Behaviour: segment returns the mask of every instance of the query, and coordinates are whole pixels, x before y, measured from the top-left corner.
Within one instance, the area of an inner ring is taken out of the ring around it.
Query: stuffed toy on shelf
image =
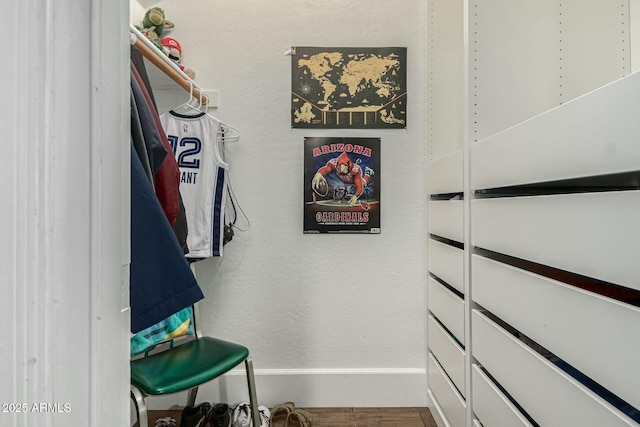
[[[138,29],[152,41],[155,41],[160,39],[167,34],[175,26],[172,22],[166,19],[164,10],[159,7],[153,7],[146,12],[142,21],[142,26]]]
[[[181,65],[182,53],[182,48],[179,42],[171,37],[165,37],[160,40],[160,44],[164,47],[163,51],[187,76],[193,80],[195,77],[195,71],[185,66]]]

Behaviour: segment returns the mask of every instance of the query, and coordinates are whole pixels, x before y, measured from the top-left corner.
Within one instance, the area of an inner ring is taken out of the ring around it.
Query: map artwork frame
[[[291,76],[291,128],[314,128],[318,129],[339,128],[370,129],[403,129],[407,127],[407,47],[296,47],[292,49]]]
[[[304,137],[304,233],[359,233],[380,234],[380,138],[364,137]]]

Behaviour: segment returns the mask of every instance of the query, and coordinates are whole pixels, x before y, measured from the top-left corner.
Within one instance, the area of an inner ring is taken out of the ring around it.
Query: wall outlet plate
[[[219,92],[216,90],[208,90],[202,89],[202,93],[207,96],[209,100],[208,105],[209,108],[218,108],[219,106]]]

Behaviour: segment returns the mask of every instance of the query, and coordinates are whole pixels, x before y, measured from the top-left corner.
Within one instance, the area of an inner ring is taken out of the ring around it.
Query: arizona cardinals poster
[[[307,137],[304,141],[304,233],[380,233],[380,138],[316,137]]]

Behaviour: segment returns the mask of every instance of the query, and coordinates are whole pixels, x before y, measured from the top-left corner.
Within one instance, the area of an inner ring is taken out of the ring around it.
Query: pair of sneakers
[[[247,402],[241,402],[234,408],[230,427],[253,427],[251,405]],[[260,427],[269,427],[271,414],[269,409],[263,405],[259,405],[258,410],[260,418]]]
[[[185,407],[182,413],[180,427],[230,427],[232,419],[232,411],[226,403],[218,403],[212,406],[209,402],[204,402],[193,407],[189,406]]]

